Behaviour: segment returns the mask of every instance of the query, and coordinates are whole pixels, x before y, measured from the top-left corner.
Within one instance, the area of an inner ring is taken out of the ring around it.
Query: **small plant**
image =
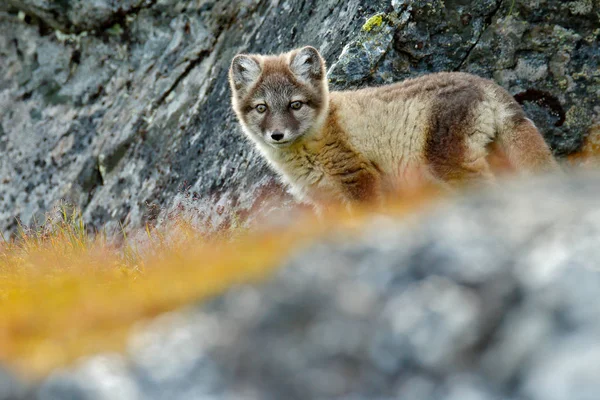
[[[53,259],[60,258],[68,258],[82,253],[88,250],[94,241],[87,229],[80,211],[77,208],[63,202],[48,213],[44,222],[40,224],[35,221],[29,226],[24,226],[21,221],[17,221],[17,234],[10,239],[2,236],[2,243],[0,247],[0,271],[5,273],[13,269],[18,269],[27,259],[38,256],[43,253],[44,257]]]
[[[508,16],[512,16],[514,7],[515,5],[516,0],[512,0],[510,8],[508,14]]]

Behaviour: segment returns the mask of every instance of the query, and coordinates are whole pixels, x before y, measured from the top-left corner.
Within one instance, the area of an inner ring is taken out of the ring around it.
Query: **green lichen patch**
[[[368,19],[362,27],[362,31],[367,32],[371,32],[374,28],[378,28],[381,27],[384,21],[384,14],[376,14]]]

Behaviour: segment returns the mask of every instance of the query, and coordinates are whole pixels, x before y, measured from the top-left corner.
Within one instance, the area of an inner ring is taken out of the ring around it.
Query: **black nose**
[[[271,138],[276,141],[280,141],[284,136],[284,134],[278,131],[276,131],[271,134]]]

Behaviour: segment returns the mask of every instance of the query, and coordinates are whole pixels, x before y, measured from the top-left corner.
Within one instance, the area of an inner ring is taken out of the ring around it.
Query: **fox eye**
[[[259,113],[263,113],[267,110],[267,106],[264,104],[260,104],[255,107],[255,108]]]
[[[303,104],[303,103],[299,101],[295,101],[291,103],[290,104],[290,108],[294,110],[298,110],[302,108]]]

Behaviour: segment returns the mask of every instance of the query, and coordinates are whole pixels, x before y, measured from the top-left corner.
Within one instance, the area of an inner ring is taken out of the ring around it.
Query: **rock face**
[[[24,383],[17,380],[12,376],[0,368],[0,400],[21,400],[32,399],[33,394],[29,392],[29,390],[24,384]]]
[[[600,175],[587,176],[516,183],[503,188],[455,200],[413,220],[399,220],[375,216],[358,236],[342,231],[292,257],[269,283],[234,288],[199,308],[163,316],[132,337],[127,355],[94,356],[71,370],[57,371],[36,390],[37,398],[45,400],[72,399],[315,399],[500,400],[587,400],[600,398],[600,303],[596,300],[600,287]]]
[[[28,225],[60,199],[68,199],[81,207],[88,222],[94,227],[138,226],[148,221],[160,221],[178,212],[186,212],[202,224],[217,226],[244,219],[261,207],[271,208],[290,200],[261,159],[240,134],[230,107],[226,75],[230,60],[238,51],[277,52],[308,43],[319,48],[331,66],[330,76],[333,88],[346,88],[394,81],[427,72],[460,69],[493,78],[512,92],[543,131],[558,156],[578,149],[588,127],[598,123],[600,82],[598,44],[599,5],[597,1],[524,0],[444,1],[358,1],[242,0],[228,1],[166,0],[88,1],[10,0],[0,6],[0,231],[6,233],[15,230],[17,216]]]
[[[319,46],[330,60],[338,54],[349,37],[353,36],[368,16],[386,7],[383,1],[362,5],[357,1],[340,4],[334,1],[308,3],[299,1],[276,2],[260,1],[184,1],[120,2],[118,10],[112,1],[36,1],[15,2],[1,17],[0,50],[1,54],[0,131],[0,230],[14,230],[16,215],[28,224],[35,214],[46,210],[57,199],[66,198],[82,206],[88,221],[97,227],[122,221],[135,226],[161,213],[165,214],[183,204],[196,209],[200,219],[207,203],[208,218],[219,219],[219,208],[231,209],[240,215],[247,211],[264,191],[283,194],[261,159],[239,134],[230,105],[227,72],[231,58],[239,51],[272,52],[293,47],[301,43]],[[15,11],[20,9],[41,19],[33,19],[27,15],[22,22]],[[48,27],[58,28],[75,34],[51,31]],[[189,195],[180,194],[184,188]]]

